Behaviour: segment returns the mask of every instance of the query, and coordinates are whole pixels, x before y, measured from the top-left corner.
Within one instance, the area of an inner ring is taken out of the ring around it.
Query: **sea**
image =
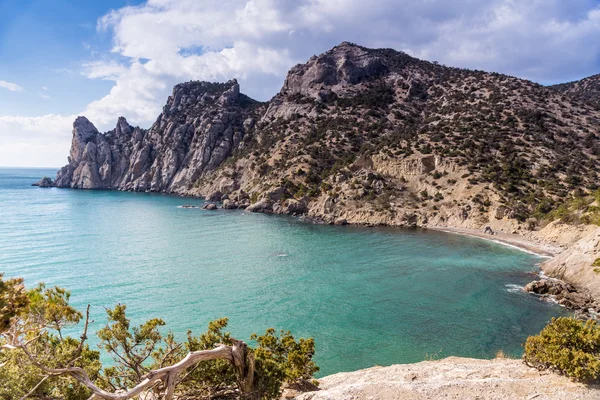
[[[493,358],[499,350],[516,357],[522,355],[522,344],[529,335],[536,334],[553,317],[568,314],[563,308],[523,292],[520,288],[536,277],[542,257],[482,239],[420,229],[316,225],[291,217],[249,213],[242,210],[213,211],[180,207],[187,204],[202,207],[204,200],[160,194],[42,188],[30,186],[44,176],[54,177],[56,169],[24,169],[0,168],[0,270],[6,277],[23,277],[29,288],[40,282],[69,289],[72,304],[82,311],[91,304],[91,333],[106,325],[106,309],[124,303],[134,325],[154,317],[165,319],[166,328],[183,341],[188,330],[200,335],[211,320],[229,317],[229,329],[235,338],[248,341],[252,333],[262,333],[269,327],[292,332],[296,337],[314,337],[316,344],[315,362],[321,367],[320,376],[374,366],[416,362],[450,356]],[[91,334],[92,348],[99,341]]]

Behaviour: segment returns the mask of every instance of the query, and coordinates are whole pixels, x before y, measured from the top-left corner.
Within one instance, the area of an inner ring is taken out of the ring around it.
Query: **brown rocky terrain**
[[[598,109],[600,109],[600,74],[598,74],[581,80],[552,86],[552,88],[561,92],[570,97],[582,102],[592,104]]]
[[[329,222],[345,220],[352,223],[407,225],[446,224],[456,226],[479,227],[504,219],[515,221],[515,229],[524,228],[527,218],[541,218],[572,193],[585,194],[597,189],[600,147],[596,133],[600,127],[600,112],[554,90],[524,80],[493,73],[452,68],[416,59],[388,48],[374,50],[346,43],[291,69],[280,93],[265,105],[240,94],[236,81],[220,84],[193,82],[177,85],[155,124],[148,130],[131,127],[122,117],[114,130],[101,135],[83,116],[76,120],[69,164],[59,172],[55,184],[60,187],[156,191],[195,195],[218,200],[225,194],[230,200],[229,208],[237,206],[240,198],[249,198],[257,211],[303,214]]]

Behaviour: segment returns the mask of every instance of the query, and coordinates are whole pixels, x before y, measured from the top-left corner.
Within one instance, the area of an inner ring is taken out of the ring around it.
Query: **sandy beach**
[[[551,244],[537,242],[521,235],[502,232],[495,232],[494,235],[484,233],[479,230],[463,228],[436,226],[430,226],[425,229],[434,230],[480,238],[509,246],[515,247],[528,252],[544,257],[551,258],[559,254],[564,250],[557,246],[549,245]]]

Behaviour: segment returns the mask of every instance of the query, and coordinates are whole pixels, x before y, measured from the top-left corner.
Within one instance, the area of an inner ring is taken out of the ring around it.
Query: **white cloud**
[[[64,116],[49,114],[38,117],[28,117],[0,116],[0,156],[1,164],[7,166],[54,167],[66,164],[66,157],[70,147],[72,123],[76,116]]]
[[[0,88],[3,88],[13,92],[22,91],[23,91],[23,88],[20,86],[14,83],[9,82],[1,80],[0,81]]]
[[[112,48],[82,66],[87,78],[113,81],[113,87],[105,96],[82,107],[83,113],[101,129],[112,128],[118,116],[124,115],[132,123],[147,127],[156,119],[174,84],[193,79],[220,81],[238,77],[243,92],[261,100],[267,100],[279,90],[290,67],[343,41],[350,41],[369,47],[391,47],[421,58],[438,61],[447,65],[502,72],[542,82],[566,81],[600,72],[600,9],[596,0],[535,0],[527,1],[505,0],[457,0],[452,2],[441,0],[375,0],[367,2],[354,0],[148,0],[145,4],[112,10],[98,20],[97,29],[113,37]],[[63,134],[70,135],[70,122]],[[0,116],[0,136],[3,130]],[[67,144],[62,154],[69,152]]]

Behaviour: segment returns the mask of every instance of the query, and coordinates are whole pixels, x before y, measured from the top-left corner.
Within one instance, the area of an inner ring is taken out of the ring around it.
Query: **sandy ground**
[[[521,360],[507,359],[484,360],[452,357],[441,360],[385,367],[376,367],[349,373],[340,373],[323,378],[319,381],[321,390],[302,394],[295,398],[302,400],[376,400],[397,400],[471,399],[489,400],[503,399],[551,400],[600,399],[600,387],[574,383],[567,378],[551,372],[540,372],[535,369],[527,367]]]
[[[429,229],[475,237],[476,237],[519,248],[544,257],[552,257],[557,255],[565,249],[547,243],[537,242],[521,235],[501,232],[495,232],[495,235],[486,234],[481,231],[473,229],[448,227],[436,227],[435,226],[426,228]]]

